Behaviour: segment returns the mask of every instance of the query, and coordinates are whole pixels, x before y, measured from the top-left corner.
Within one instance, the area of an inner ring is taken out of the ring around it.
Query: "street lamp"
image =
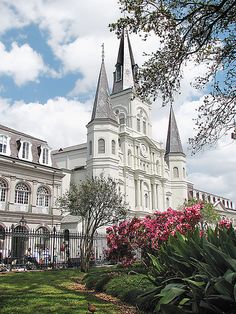
[[[21,227],[25,227],[27,223],[27,222],[24,217],[24,215],[22,215],[22,217],[19,221]]]

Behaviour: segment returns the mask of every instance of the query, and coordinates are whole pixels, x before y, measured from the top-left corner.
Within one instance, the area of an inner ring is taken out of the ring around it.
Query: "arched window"
[[[186,176],[186,171],[184,167],[183,168],[183,178],[187,177]]]
[[[5,155],[7,148],[7,136],[4,135],[0,135],[0,153],[4,153]]]
[[[30,192],[29,188],[26,184],[22,183],[18,183],[16,186],[15,191],[15,203],[20,204],[29,204],[29,196]]]
[[[99,139],[98,142],[98,153],[101,154],[105,153],[105,140],[103,139]]]
[[[40,227],[36,230],[37,238],[35,248],[35,254],[36,256],[39,255],[39,250],[44,250],[49,246],[50,238],[50,234],[49,230],[45,227]]]
[[[6,202],[6,201],[7,185],[5,181],[1,179],[0,180],[0,201],[2,202]]]
[[[92,155],[92,141],[90,141],[89,144],[89,155]]]
[[[49,163],[49,149],[47,148],[43,148],[42,155],[42,163],[46,165]]]
[[[114,154],[115,156],[116,152],[116,144],[115,140],[112,140],[112,154]]]
[[[45,207],[49,207],[50,193],[48,189],[46,187],[42,186],[38,188],[37,193],[37,200],[36,205],[39,206]]]
[[[29,143],[27,142],[23,142],[22,149],[22,158],[27,159],[29,159]]]
[[[179,178],[179,171],[178,167],[174,167],[173,170],[174,179],[175,178]]]

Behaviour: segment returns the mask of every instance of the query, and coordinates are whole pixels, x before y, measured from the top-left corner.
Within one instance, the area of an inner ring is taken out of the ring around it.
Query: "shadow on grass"
[[[87,302],[90,302],[96,305],[97,309],[96,313],[105,314],[114,314],[119,313],[117,308],[114,305],[98,299],[94,296],[85,292],[75,291],[69,287],[76,281],[79,280],[84,276],[77,270],[58,270],[56,271],[33,272],[25,273],[12,273],[0,276],[0,302],[1,306],[0,313],[5,314],[20,313],[18,314],[39,313],[43,314],[50,313],[56,313],[60,314],[69,313],[87,313]]]

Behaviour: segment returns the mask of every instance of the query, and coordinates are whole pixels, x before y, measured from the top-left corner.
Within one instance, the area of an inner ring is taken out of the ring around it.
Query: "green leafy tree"
[[[144,41],[150,34],[155,35],[160,39],[160,48],[152,53],[139,71],[138,78],[141,86],[137,92],[142,97],[146,98],[150,96],[154,98],[161,96],[164,105],[173,101],[175,95],[179,90],[184,66],[190,61],[196,64],[205,63],[207,71],[195,80],[195,87],[200,89],[208,85],[210,92],[205,98],[203,105],[199,107],[196,122],[197,135],[189,140],[194,153],[201,149],[206,145],[215,143],[221,136],[234,127],[236,92],[236,62],[235,58],[236,46],[235,28],[236,14],[236,0],[194,0],[190,1],[184,0],[119,0],[122,11],[126,13],[124,17],[109,26],[119,34],[125,27],[131,32],[144,34]]]
[[[200,222],[202,230],[203,228],[204,230],[207,225],[215,225],[220,219],[220,217],[213,205],[213,204],[210,203],[205,201],[200,201],[194,198],[189,200],[184,203],[183,208],[195,205],[201,203],[202,205],[201,210],[201,214],[202,218]]]
[[[126,206],[121,195],[118,190],[116,182],[112,178],[96,177],[97,178],[88,179],[79,185],[71,185],[70,190],[63,195],[59,200],[60,206],[74,215],[80,216],[82,221],[82,235],[80,247],[81,267],[81,271],[88,271],[90,259],[92,254],[94,237],[98,229],[107,225],[118,222],[126,217]]]

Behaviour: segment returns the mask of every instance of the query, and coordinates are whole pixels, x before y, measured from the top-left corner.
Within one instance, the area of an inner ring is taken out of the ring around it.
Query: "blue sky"
[[[44,102],[51,98],[67,95],[73,88],[77,79],[81,77],[81,73],[78,70],[73,73],[67,73],[63,74],[63,66],[62,61],[53,54],[51,47],[47,44],[48,34],[46,31],[40,29],[37,24],[30,24],[20,29],[16,28],[7,31],[0,36],[0,40],[4,45],[7,51],[11,50],[12,43],[15,42],[20,46],[27,44],[35,51],[41,55],[45,64],[57,74],[53,78],[50,74],[40,75],[36,81],[29,82],[21,86],[17,86],[14,81],[10,76],[2,74],[0,77],[0,85],[2,88],[1,94],[3,97],[10,98],[14,101],[23,99],[27,102]]]
[[[80,143],[86,140],[86,125],[90,119],[94,96],[101,60],[101,44],[105,43],[105,60],[109,82],[111,83],[118,50],[119,43],[115,35],[109,32],[108,24],[116,20],[120,13],[116,0],[66,0],[16,0],[0,0],[1,17],[0,22],[0,109],[1,123],[19,130],[47,140],[52,149]],[[236,150],[235,145],[226,137],[214,150],[208,150],[195,157],[188,157],[188,168],[189,180],[195,183],[197,188],[219,194],[236,200],[236,178],[235,162]],[[192,136],[194,124],[192,120],[196,114],[195,110],[203,101],[204,91],[197,91],[189,84],[194,78],[206,70],[205,65],[197,66],[189,63],[184,71],[181,93],[175,101],[174,108],[183,144],[187,149],[187,139]],[[155,102],[153,106],[153,138],[165,142],[167,129],[169,108],[161,108],[161,103]],[[131,36],[131,41],[136,62],[140,65],[144,62],[143,51],[150,52],[157,47],[159,43],[157,38],[151,36],[145,44],[138,36]]]

